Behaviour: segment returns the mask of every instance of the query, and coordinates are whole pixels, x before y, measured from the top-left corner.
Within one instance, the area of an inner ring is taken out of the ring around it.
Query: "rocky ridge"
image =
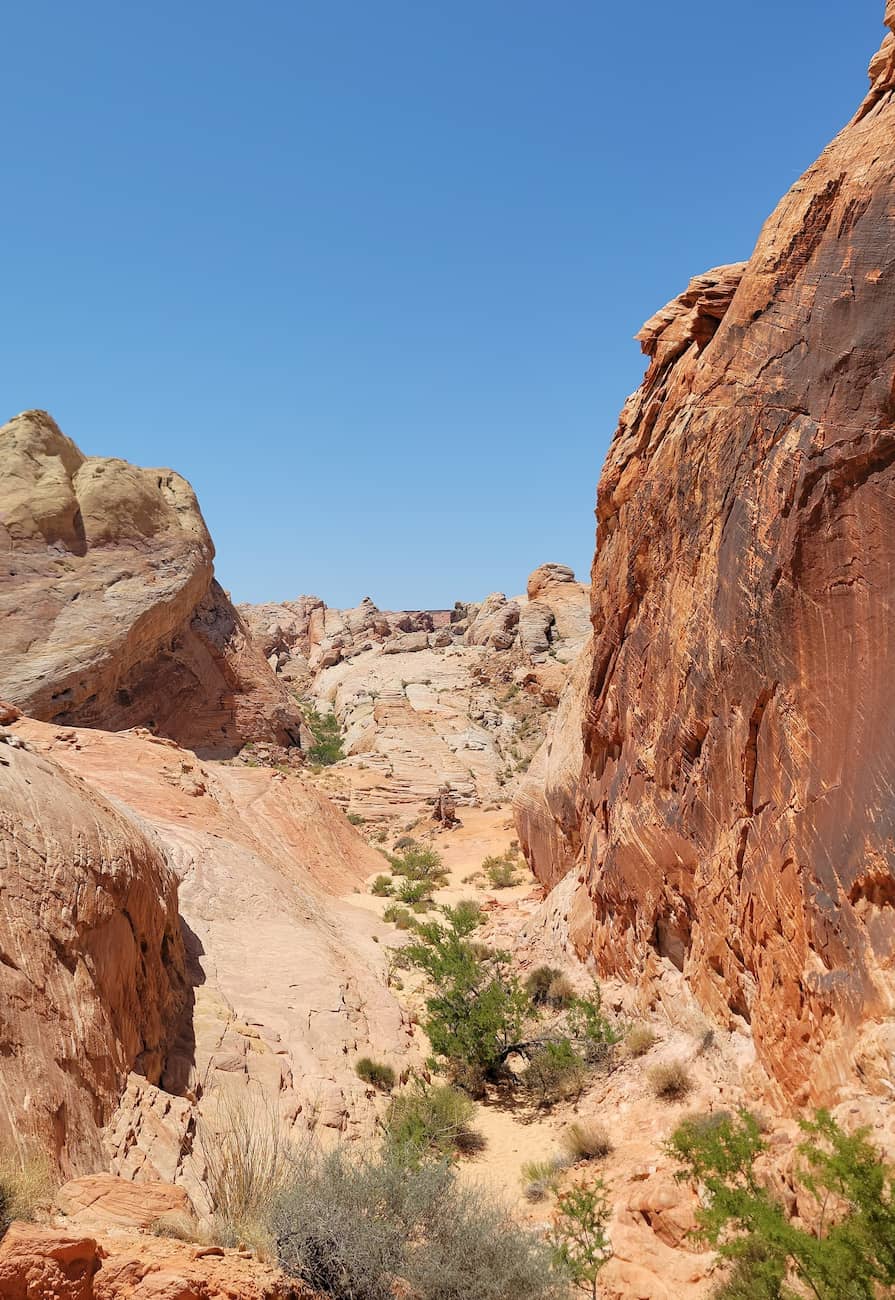
[[[525,595],[509,598],[496,592],[479,604],[457,603],[452,610],[381,612],[368,597],[355,609],[334,611],[312,596],[282,605],[240,606],[240,613],[280,678],[317,709],[334,713],[343,733],[344,760],[326,771],[326,787],[351,813],[368,821],[413,820],[428,813],[443,790],[459,805],[478,805],[508,796],[538,745],[565,680],[589,633],[588,594],[567,566],[547,563],[530,575]]]

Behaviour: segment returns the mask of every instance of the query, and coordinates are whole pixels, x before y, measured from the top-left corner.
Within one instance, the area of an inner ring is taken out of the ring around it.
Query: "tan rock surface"
[[[374,1125],[377,1105],[353,1071],[355,1057],[374,1050],[399,1065],[413,1049],[411,1030],[386,986],[383,950],[374,940],[379,924],[365,912],[341,900],[379,868],[383,861],[321,792],[298,777],[267,768],[204,764],[172,742],[142,734],[56,728],[23,718],[13,732],[121,807],[135,821],[149,826],[180,878],[179,898],[189,961],[190,999],[178,1035],[166,1053],[160,1073],[119,1082],[120,1103],[104,1135],[113,1171],[131,1178],[161,1178],[186,1185],[200,1213],[204,1210],[201,1152],[191,1149],[198,1109],[212,1115],[220,1093],[252,1087],[259,1104],[271,1105],[297,1137],[310,1131],[365,1135]]]
[[[56,1193],[55,1206],[66,1218],[67,1226],[103,1231],[112,1227],[147,1228],[164,1215],[173,1213],[192,1214],[192,1207],[185,1190],[172,1184],[154,1180],[146,1180],[136,1183],[114,1175],[101,1173],[79,1177],[64,1184]]]
[[[584,882],[571,912],[575,942],[600,968],[654,986],[664,968],[681,969],[717,1024],[751,1029],[760,1059],[788,1099],[833,1098],[861,1073],[870,1087],[890,1089],[895,991],[892,975],[895,724],[890,687],[893,508],[895,341],[892,325],[895,296],[895,104],[891,35],[872,66],[873,88],[860,112],[785,197],[765,226],[750,262],[709,272],[648,323],[639,337],[652,361],[640,390],[627,402],[599,484],[597,552],[593,569],[594,657],[586,704],[577,838],[583,846]],[[534,868],[551,879],[555,862],[534,847]]]
[[[59,764],[22,746],[20,736],[0,736],[0,1035],[3,1063],[0,1072],[0,1143],[44,1148],[68,1172],[93,1168],[101,1158],[100,1130],[112,1115],[131,1068],[157,1082],[164,1067],[173,1030],[186,997],[185,954],[177,910],[176,879],[153,837]]]
[[[213,547],[190,484],[172,471],[140,469],[118,459],[86,458],[45,413],[31,410],[0,427],[0,537],[6,560],[0,580],[0,694],[33,716],[61,723],[117,730],[142,724],[205,753],[233,753],[246,739],[267,739],[286,746],[300,741],[301,716],[282,684],[278,683],[229,599],[213,579]]]

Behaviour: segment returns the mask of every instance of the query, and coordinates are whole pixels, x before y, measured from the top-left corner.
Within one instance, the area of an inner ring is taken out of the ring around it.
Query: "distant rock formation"
[[[280,678],[322,710],[333,710],[342,726],[346,760],[329,770],[329,787],[336,798],[364,819],[412,821],[431,807],[436,812],[445,798],[460,806],[508,798],[539,744],[566,677],[590,630],[588,590],[567,566],[547,563],[530,575],[526,594],[510,597],[495,592],[480,603],[457,602],[451,610],[381,611],[368,596],[355,609],[331,610],[318,597],[304,596],[290,603],[240,606],[240,613]]]
[[[86,458],[45,412],[29,411],[0,428],[0,542],[6,559],[0,577],[0,694],[32,716],[59,723],[117,730],[142,724],[206,755],[234,754],[247,739],[266,740],[285,746],[300,744],[302,716],[282,684],[278,683],[213,573],[214,549],[190,484],[170,470],[139,469],[119,459]]]
[[[662,968],[678,968],[716,1021],[751,1029],[760,1059],[788,1099],[828,1098],[857,1071],[868,1085],[890,1090],[895,1038],[895,797],[895,696],[892,691],[895,566],[895,38],[891,34],[871,66],[872,91],[856,116],[794,187],[766,223],[751,261],[701,275],[638,335],[651,362],[642,385],[626,404],[601,478],[592,595],[594,635],[590,673],[580,708],[572,700],[539,764],[549,786],[520,794],[519,825],[535,871],[549,884],[576,859],[582,882],[570,916],[574,943],[600,967],[650,986]],[[583,752],[573,815],[571,779],[580,733]],[[885,19],[895,32],[895,2],[889,1]]]

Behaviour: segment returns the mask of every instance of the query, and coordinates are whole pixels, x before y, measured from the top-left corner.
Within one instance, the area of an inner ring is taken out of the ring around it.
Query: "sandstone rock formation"
[[[155,1084],[162,1075],[173,1031],[186,998],[186,959],[177,910],[176,879],[157,843],[102,796],[54,762],[22,745],[20,736],[0,734],[0,973],[0,1146],[46,1149],[65,1171],[92,1169],[101,1158],[101,1127],[111,1118],[131,1069]]]
[[[0,694],[31,715],[48,721],[116,730],[142,724],[206,755],[233,753],[248,739],[266,739],[285,746],[300,743],[301,715],[282,684],[277,682],[213,573],[214,550],[190,484],[172,471],[139,469],[120,460],[85,457],[45,412],[29,411],[0,428],[0,539],[7,559],[0,577]]]
[[[750,261],[701,275],[638,335],[651,362],[642,385],[626,405],[600,481],[597,546],[592,576],[593,662],[583,710],[583,757],[576,818],[568,817],[568,785],[551,817],[583,876],[572,919],[574,943],[600,967],[649,984],[664,964],[679,968],[717,1022],[751,1027],[759,1057],[787,1099],[827,1098],[857,1070],[871,1086],[889,1087],[895,1035],[892,953],[895,936],[895,720],[891,693],[895,444],[895,54],[891,34],[871,67],[872,91],[854,119],[790,191],[766,224]],[[549,847],[522,816],[535,870],[549,882],[556,878],[558,846]],[[888,3],[885,21],[895,30],[895,3]]]
[[[508,598],[497,592],[480,604],[457,603],[452,610],[380,611],[368,597],[352,610],[332,610],[312,596],[282,605],[241,606],[240,612],[279,676],[323,711],[334,710],[343,730],[347,759],[327,771],[326,785],[334,797],[366,820],[414,820],[434,806],[443,790],[459,805],[479,804],[508,796],[543,737],[545,722],[556,705],[563,682],[589,631],[588,592],[567,566],[548,563],[530,575],[527,594]]]
[[[203,1155],[196,1134],[200,1120],[212,1133],[222,1096],[246,1097],[257,1110],[270,1109],[297,1139],[317,1130],[364,1136],[375,1126],[376,1103],[353,1070],[357,1056],[374,1051],[400,1069],[415,1056],[413,1032],[386,986],[384,949],[373,940],[381,923],[346,899],[382,865],[382,859],[314,786],[271,768],[204,763],[172,742],[143,732],[118,733],[60,728],[23,718],[14,723],[10,734],[30,747],[10,757],[78,792],[87,810],[67,813],[63,825],[91,825],[90,807],[115,805],[116,852],[123,857],[132,839],[142,846],[151,826],[153,861],[161,872],[166,857],[177,873],[189,988],[182,1016],[164,1051],[155,1048],[155,989],[143,978],[143,1010],[132,1006],[135,980],[127,963],[126,918],[104,930],[103,968],[149,1041],[108,1082],[103,1117],[107,1168],[128,1178],[159,1179],[186,1187],[199,1213],[206,1212]],[[54,977],[90,989],[81,963],[70,975],[67,942],[66,882],[76,884],[77,847],[57,844],[59,808],[33,775],[25,814],[11,808],[10,840],[41,845],[36,822],[52,837],[58,880],[34,881],[35,894],[59,895],[58,914],[45,908],[44,923],[58,938],[63,962]],[[69,1004],[61,1003],[37,1022],[56,1053],[73,1037]],[[22,1114],[25,1083],[0,1093],[0,1115],[17,1124]],[[84,1093],[77,1115],[90,1105],[80,1072],[69,1065],[65,1098]],[[21,1057],[32,1016],[9,1024],[9,1039]],[[145,928],[139,895],[127,906],[139,940]],[[23,962],[18,947],[3,942],[3,961]],[[167,954],[182,983],[183,949]],[[162,937],[149,932],[148,970]],[[96,1023],[97,1050],[107,1042],[102,1021]],[[174,901],[174,875],[165,867],[169,898]],[[55,1013],[59,1025],[45,1029],[44,1020]],[[44,1095],[34,1082],[35,1100]]]

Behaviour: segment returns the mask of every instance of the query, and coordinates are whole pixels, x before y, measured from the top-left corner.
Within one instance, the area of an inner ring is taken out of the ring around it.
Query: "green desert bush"
[[[341,731],[337,717],[333,712],[322,714],[305,701],[302,706],[304,715],[315,742],[308,752],[308,760],[313,766],[324,767],[332,765],[345,757],[342,745]]]
[[[388,856],[394,874],[405,877],[408,881],[426,882],[433,888],[444,884],[448,877],[441,856],[435,848],[429,845],[422,845],[412,842],[401,854]]]
[[[548,992],[554,980],[563,974],[559,969],[543,965],[533,969],[526,979],[524,986],[535,1005],[547,1005]]]
[[[800,1121],[805,1136],[793,1174],[799,1218],[795,1221],[754,1166],[766,1148],[759,1119],[744,1110],[735,1115],[690,1116],[676,1129],[666,1148],[682,1166],[679,1176],[700,1185],[703,1205],[698,1214],[699,1232],[733,1268],[716,1296],[730,1300],[812,1296],[817,1300],[875,1300],[895,1293],[895,1171],[871,1144],[867,1128],[848,1134],[826,1111],[818,1111],[813,1120]]]
[[[415,923],[413,915],[407,909],[396,904],[391,904],[384,909],[383,918],[386,922],[395,924],[398,929],[404,931],[412,929]]]
[[[394,894],[394,884],[390,877],[384,874],[381,874],[376,877],[371,887],[371,893],[376,896],[383,897],[388,897]]]
[[[512,887],[520,883],[520,878],[518,874],[518,859],[512,851],[508,850],[505,854],[497,856],[493,855],[485,858],[481,865],[481,871],[492,888],[499,889]]]
[[[470,924],[477,926],[483,925],[485,917],[481,904],[476,899],[461,899],[450,910],[451,914],[459,918],[463,925]]]
[[[422,903],[430,899],[433,889],[431,882],[421,880],[403,879],[397,887],[396,896],[402,902],[411,905]]]
[[[382,1091],[389,1091],[395,1086],[396,1078],[394,1069],[385,1063],[378,1062],[368,1057],[362,1057],[355,1063],[355,1072],[361,1080]]]
[[[594,982],[590,996],[574,994],[568,1006],[567,1023],[570,1034],[586,1062],[591,1065],[607,1065],[611,1062],[615,1048],[621,1038],[620,1032],[603,1012],[600,987]]]
[[[692,1076],[684,1063],[678,1060],[673,1060],[656,1065],[649,1073],[649,1083],[654,1094],[657,1098],[667,1101],[681,1100],[689,1094],[693,1086]]]
[[[602,1124],[577,1121],[569,1125],[564,1131],[561,1138],[562,1146],[570,1158],[574,1162],[604,1158],[612,1151],[612,1143],[606,1128]]]
[[[597,1300],[600,1272],[612,1253],[607,1231],[611,1213],[609,1202],[602,1182],[598,1181],[589,1187],[575,1186],[559,1196],[551,1232],[555,1261],[575,1287]]]
[[[466,1093],[449,1085],[430,1085],[418,1080],[403,1092],[392,1098],[385,1123],[385,1138],[387,1147],[407,1159],[416,1159],[424,1155],[446,1157],[458,1150],[475,1145],[468,1141],[469,1124],[475,1112],[475,1105]]]
[[[393,1300],[397,1278],[420,1300],[559,1300],[563,1281],[549,1247],[514,1222],[503,1207],[482,1189],[460,1187],[447,1163],[428,1161],[410,1166],[393,1156],[352,1157],[341,1147],[329,1153],[308,1153],[296,1164],[291,1181],[278,1200],[273,1219],[278,1258],[283,1270],[334,1300]]]
[[[551,1106],[560,1101],[580,1096],[586,1081],[586,1064],[569,1039],[565,1038],[553,1041],[547,1041],[533,1053],[521,1077],[523,1085],[541,1106]]]

